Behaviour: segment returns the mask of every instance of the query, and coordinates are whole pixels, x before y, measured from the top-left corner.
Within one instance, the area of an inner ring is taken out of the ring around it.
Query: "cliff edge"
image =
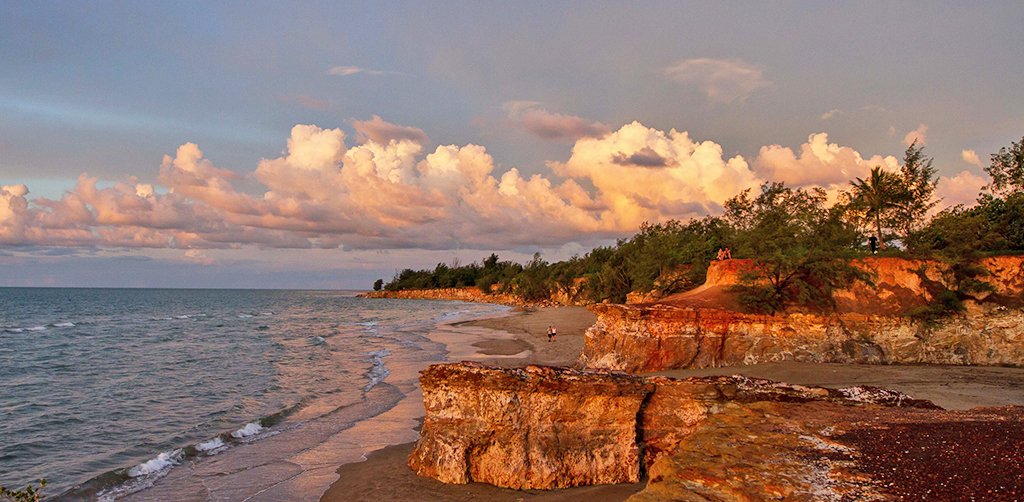
[[[587,331],[582,362],[586,367],[638,372],[648,372],[678,368],[695,368],[789,360],[813,362],[896,363],[922,363],[968,365],[1024,365],[1024,310],[1020,309],[1024,295],[1024,256],[998,256],[984,259],[980,264],[990,272],[985,278],[993,289],[966,303],[967,312],[935,323],[916,321],[905,314],[913,309],[934,302],[934,285],[948,285],[953,278],[948,267],[940,262],[894,258],[867,258],[854,263],[874,276],[873,284],[859,282],[835,294],[837,309],[832,313],[792,312],[768,316],[740,312],[730,288],[739,283],[742,273],[754,264],[746,259],[712,262],[704,286],[651,303],[624,305],[600,304],[589,307],[597,316],[597,323]]]

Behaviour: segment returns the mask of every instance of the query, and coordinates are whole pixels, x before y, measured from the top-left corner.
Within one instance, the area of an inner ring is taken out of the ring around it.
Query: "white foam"
[[[275,314],[272,312],[261,312],[260,315],[263,316],[271,316]]]
[[[27,331],[43,331],[47,329],[45,326],[36,326],[32,327],[26,328]]]
[[[242,313],[237,315],[238,318],[250,318],[254,316],[250,314],[249,314]]]
[[[216,437],[212,439],[201,443],[196,446],[196,449],[201,452],[209,452],[224,447],[225,445],[224,441],[220,437]]]
[[[152,321],[163,321],[172,320],[172,318],[170,317],[156,317],[149,319]]]
[[[74,327],[75,325],[74,323],[70,322],[59,322],[61,323],[56,323],[52,324],[52,326],[57,327]]]
[[[263,431],[264,429],[260,424],[253,422],[247,424],[243,427],[231,433],[231,436],[237,439],[239,439],[253,436]]]
[[[5,331],[12,333],[20,333],[24,331],[22,328],[7,328]]]
[[[390,375],[390,370],[385,366],[383,358],[391,354],[386,348],[368,353],[371,357],[372,366],[367,374],[369,380],[368,384],[364,387],[364,391],[368,391],[383,380]]]
[[[177,464],[180,460],[184,450],[178,449],[168,452],[160,453],[157,457],[129,469],[127,474],[132,478],[149,475],[163,471]]]
[[[177,319],[188,319],[191,317],[188,315],[178,315],[174,317]]]

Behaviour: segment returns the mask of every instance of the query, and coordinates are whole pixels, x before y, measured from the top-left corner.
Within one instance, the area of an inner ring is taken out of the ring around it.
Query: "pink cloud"
[[[395,124],[385,121],[380,116],[374,115],[370,120],[354,120],[352,123],[357,132],[357,139],[361,142],[370,141],[374,141],[378,143],[385,144],[392,140],[400,141],[406,140],[421,144],[429,143],[429,139],[424,131],[419,128]]]
[[[550,140],[576,140],[586,137],[600,137],[609,133],[611,128],[600,122],[589,121],[580,117],[551,112],[541,107],[539,102],[527,101],[511,101],[505,103],[503,107],[509,118],[515,125],[540,138]]]
[[[765,145],[751,162],[739,155],[727,156],[718,142],[692,139],[687,132],[658,130],[634,121],[604,135],[578,138],[567,160],[547,163],[551,172],[528,174],[516,167],[500,168],[485,147],[478,145],[439,145],[428,151],[405,126],[395,126],[375,117],[356,128],[367,135],[382,128],[411,134],[349,145],[342,129],[294,125],[281,155],[261,160],[253,172],[241,174],[216,166],[196,144],[185,143],[160,163],[156,186],[130,178],[106,186],[84,173],[60,199],[28,199],[25,185],[0,186],[0,244],[83,247],[137,247],[182,249],[201,262],[202,250],[249,246],[261,248],[430,249],[461,248],[506,249],[519,246],[548,246],[624,235],[635,231],[640,224],[717,213],[726,199],[771,179],[799,186],[822,186],[834,194],[878,164],[890,170],[899,164],[895,157],[865,156],[849,147],[829,142],[827,133],[812,134],[799,148]],[[966,172],[940,182],[940,192],[949,202],[973,198],[984,181]]]
[[[903,141],[904,145],[909,146],[916,143],[917,146],[923,146],[927,144],[927,139],[928,125],[921,123],[917,128],[907,133],[904,137]]]

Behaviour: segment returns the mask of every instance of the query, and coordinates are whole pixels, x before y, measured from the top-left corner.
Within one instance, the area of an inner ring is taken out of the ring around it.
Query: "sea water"
[[[318,420],[319,436],[305,436],[310,445],[329,439],[329,415],[346,406],[349,421],[333,427],[340,430],[386,413],[414,388],[416,370],[445,359],[445,347],[426,336],[442,322],[491,315],[507,309],[501,306],[453,302],[363,299],[345,291],[0,288],[0,485],[17,488],[40,478],[47,478],[46,494],[66,499],[123,497],[146,489],[184,463],[219,454],[229,459],[231,450],[292,430],[289,444],[303,445],[302,424]],[[389,379],[402,378],[404,385],[389,385]]]

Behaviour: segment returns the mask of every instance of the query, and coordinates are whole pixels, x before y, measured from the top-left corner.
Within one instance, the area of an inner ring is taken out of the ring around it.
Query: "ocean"
[[[417,412],[416,372],[432,363],[446,360],[446,347],[428,337],[442,323],[494,315],[509,310],[503,306],[457,302],[362,299],[343,291],[0,288],[0,486],[19,487],[43,477],[47,480],[46,494],[59,500],[134,498],[159,499],[160,485],[174,486],[181,498],[188,498],[180,488],[193,485],[206,467],[236,474],[258,466],[266,471],[265,499],[313,496],[327,477],[321,471],[318,484],[301,478],[313,479],[316,466],[356,460],[381,445],[410,440]],[[290,458],[287,477],[294,486],[273,482],[275,457]],[[317,460],[307,460],[319,445],[337,445],[318,453]],[[196,500],[209,497],[212,492],[195,493]],[[261,454],[269,459],[258,465]]]

